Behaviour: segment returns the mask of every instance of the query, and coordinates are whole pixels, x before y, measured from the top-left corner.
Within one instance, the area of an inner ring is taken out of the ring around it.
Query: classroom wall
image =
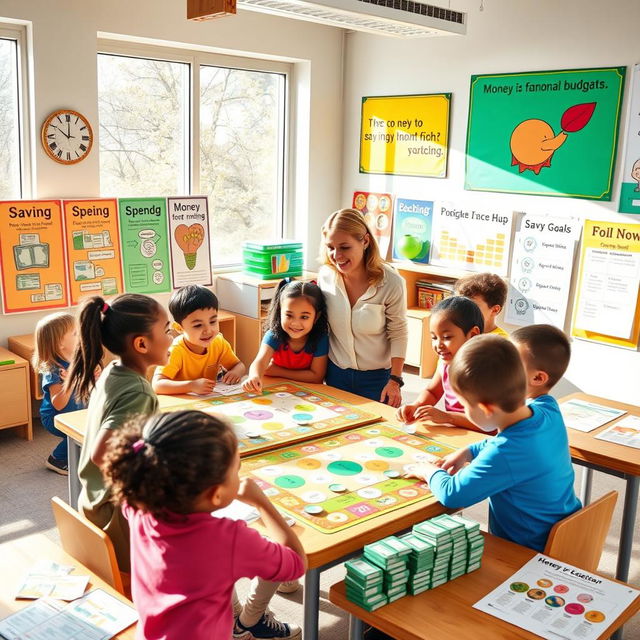
[[[339,203],[341,182],[342,70],[343,30],[242,11],[235,16],[206,22],[186,21],[186,0],[54,0],[0,0],[0,19],[28,23],[33,45],[33,128],[32,137],[33,179],[32,197],[75,197],[99,195],[99,155],[96,147],[87,159],[77,165],[63,166],[46,157],[39,143],[40,127],[47,114],[58,108],[67,107],[83,112],[94,126],[94,135],[98,137],[97,66],[96,59],[98,34],[113,34],[143,41],[151,40],[166,46],[190,46],[233,55],[264,57],[293,63],[292,102],[295,111],[291,121],[292,150],[288,208],[289,217],[287,234],[306,241],[309,266],[315,267],[320,224]],[[6,345],[6,336],[30,332],[43,313],[0,316],[0,343]],[[158,296],[164,302],[169,296]]]
[[[347,35],[345,53],[343,203],[350,204],[354,189],[361,189],[423,199],[460,198],[479,207],[485,204],[534,213],[551,213],[614,221],[640,222],[640,218],[616,213],[628,109],[628,81],[633,64],[639,62],[638,29],[640,22],[640,3],[636,0],[611,0],[605,3],[587,0],[521,2],[510,0],[484,0],[484,11],[480,11],[481,0],[451,0],[451,8],[468,12],[468,36],[400,40],[353,33]],[[610,66],[628,66],[612,202],[594,202],[576,199],[473,192],[464,192],[464,160],[470,76],[474,74]],[[358,171],[361,96],[394,95],[451,92],[450,149],[447,179],[361,175]],[[640,375],[640,353],[574,340],[571,366],[558,389],[560,393],[578,389],[618,400],[637,404]]]

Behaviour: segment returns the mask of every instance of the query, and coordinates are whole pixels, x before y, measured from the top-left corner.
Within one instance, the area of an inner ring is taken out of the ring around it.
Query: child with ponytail
[[[119,430],[109,442],[103,466],[107,484],[115,501],[121,504],[131,532],[132,595],[140,617],[137,637],[147,640],[163,640],[167,638],[186,638],[190,640],[231,639],[278,638],[300,637],[300,630],[276,621],[268,611],[262,616],[261,623],[248,629],[233,619],[232,601],[235,582],[240,578],[257,576],[266,581],[286,581],[300,577],[306,569],[306,557],[297,537],[253,480],[238,478],[240,461],[236,438],[231,427],[222,419],[197,411],[177,411],[153,416],[145,422],[138,420]],[[242,522],[215,516],[211,513],[228,506],[235,497],[257,508],[272,541],[268,540]]]

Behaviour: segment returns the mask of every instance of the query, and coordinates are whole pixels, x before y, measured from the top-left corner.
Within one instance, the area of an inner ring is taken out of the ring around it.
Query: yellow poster
[[[2,289],[4,312],[11,313],[68,307],[68,291],[66,281],[66,273],[61,202],[57,200],[42,201],[0,201],[0,257],[2,277]]]
[[[584,230],[572,335],[579,337],[613,345],[636,349],[640,338],[640,224],[606,222],[586,220]]]
[[[117,201],[113,199],[99,199],[95,200],[64,200],[65,233],[67,246],[70,291],[72,304],[78,304],[82,297],[90,295],[111,296],[123,293],[123,287],[120,242],[118,230],[118,220]]]
[[[423,95],[373,97],[363,97],[360,148],[360,173],[368,173],[446,178],[448,147],[449,113],[451,94],[429,94]]]

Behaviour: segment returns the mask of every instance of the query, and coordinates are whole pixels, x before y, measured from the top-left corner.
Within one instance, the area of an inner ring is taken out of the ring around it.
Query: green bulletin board
[[[168,224],[165,198],[127,198],[119,200],[119,216],[122,244],[125,291],[130,292],[152,294],[171,291],[171,282],[168,240]]]
[[[467,136],[465,188],[471,190],[558,196],[610,201],[615,161],[619,119],[623,95],[625,67],[602,68],[482,75],[471,76],[469,116]]]

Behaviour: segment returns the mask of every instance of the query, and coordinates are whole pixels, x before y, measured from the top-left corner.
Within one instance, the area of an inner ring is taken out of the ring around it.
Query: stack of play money
[[[383,569],[383,586],[389,602],[392,602],[406,595],[409,572],[406,566],[407,561],[412,549],[394,536],[390,536],[382,540],[364,547],[364,552],[367,559]],[[387,553],[390,549],[392,554]]]
[[[484,538],[480,532],[480,524],[456,514],[451,516],[452,519],[464,525],[466,534],[467,544],[467,561],[466,572],[468,573],[477,569],[481,566],[481,562],[484,546]]]
[[[432,567],[433,569],[435,554],[435,548],[432,544],[410,533],[400,537],[400,540],[411,548],[411,553],[408,558],[409,579],[408,586],[409,593],[415,595],[429,589],[431,585]]]
[[[448,529],[430,520],[414,525],[412,531],[415,536],[431,544],[435,547],[434,563],[432,571],[431,582],[431,588],[434,588],[448,581],[450,562],[453,551],[453,542],[451,534]]]
[[[378,567],[368,562],[362,557],[358,557],[345,563],[347,573],[345,578],[346,594],[349,600],[370,611],[377,609],[387,603],[387,597],[383,592],[383,571]]]
[[[453,547],[449,570],[449,580],[454,579],[466,573],[467,563],[467,539],[464,524],[457,521],[447,514],[443,514],[432,519],[431,522],[439,525],[447,529],[451,534]]]

